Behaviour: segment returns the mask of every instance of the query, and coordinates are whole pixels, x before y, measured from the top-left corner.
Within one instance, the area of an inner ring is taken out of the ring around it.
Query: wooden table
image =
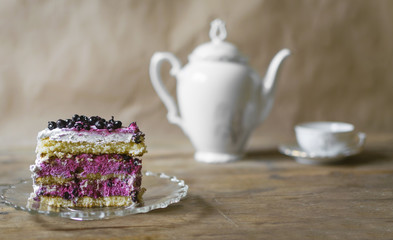
[[[0,203],[0,239],[188,239],[192,238],[205,239],[393,239],[393,134],[389,135],[372,135],[368,137],[367,144],[364,152],[357,156],[351,157],[340,164],[325,166],[314,166],[297,164],[294,160],[279,153],[274,146],[262,148],[258,147],[258,139],[253,139],[248,156],[244,160],[228,164],[203,164],[192,160],[192,149],[188,143],[181,144],[167,143],[166,147],[153,144],[144,160],[144,169],[156,172],[163,172],[185,180],[189,187],[188,196],[180,202],[165,209],[155,210],[148,213],[97,221],[77,221],[40,215],[34,215],[21,211]],[[13,183],[30,176],[28,167],[34,161],[33,148],[13,154],[3,154],[0,160],[0,184]]]

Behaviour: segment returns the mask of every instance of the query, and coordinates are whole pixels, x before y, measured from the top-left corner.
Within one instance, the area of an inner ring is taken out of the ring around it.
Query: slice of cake
[[[146,151],[146,146],[144,142],[144,133],[140,131],[136,123],[132,123],[127,127],[122,127],[121,121],[115,121],[113,117],[108,121],[97,116],[90,117],[75,115],[70,119],[64,120],[60,119],[56,122],[48,122],[48,128],[38,133],[36,151],[37,155],[35,164],[30,167],[32,174],[34,191],[32,194],[31,199],[47,205],[61,207],[82,207],[123,206],[141,202],[141,196],[145,190],[141,188],[142,172],[141,174],[142,162],[140,158]]]

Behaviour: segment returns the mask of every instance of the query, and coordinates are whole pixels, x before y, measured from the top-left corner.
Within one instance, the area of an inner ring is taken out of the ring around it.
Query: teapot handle
[[[166,107],[168,111],[167,118],[170,123],[176,124],[181,127],[181,118],[180,118],[177,105],[165,86],[162,81],[160,72],[161,70],[161,66],[164,61],[168,61],[172,66],[171,71],[170,69],[170,74],[175,77],[181,68],[181,64],[178,58],[171,53],[167,52],[156,52],[152,57],[150,63],[149,74],[150,72],[150,78],[153,86],[158,95]]]

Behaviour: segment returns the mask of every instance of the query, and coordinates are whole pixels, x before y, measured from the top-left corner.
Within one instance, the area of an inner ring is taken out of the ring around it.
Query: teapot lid
[[[225,26],[225,22],[219,19],[215,19],[215,20],[211,22],[211,28],[209,34],[211,41],[206,43],[202,44],[196,48],[194,50],[189,56],[189,61],[212,61],[235,62],[243,63],[247,62],[247,59],[241,55],[236,46],[228,42],[224,41],[227,35],[227,32]]]

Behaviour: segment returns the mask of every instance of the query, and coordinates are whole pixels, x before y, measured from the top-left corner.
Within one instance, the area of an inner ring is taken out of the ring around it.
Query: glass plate
[[[91,220],[106,219],[140,213],[146,213],[155,209],[161,208],[165,208],[169,205],[178,202],[187,195],[188,187],[183,180],[180,180],[173,176],[169,176],[163,173],[154,173],[146,170],[143,174],[142,186],[147,189],[143,196],[144,204],[137,204],[121,207],[100,207],[92,208],[52,207],[45,205],[39,207],[39,202],[28,203],[28,198],[33,190],[32,185],[32,179],[24,180],[14,185],[9,185],[5,190],[4,188],[0,196],[3,201],[16,209],[26,211],[35,214],[42,214],[52,216],[57,216],[77,220]]]

